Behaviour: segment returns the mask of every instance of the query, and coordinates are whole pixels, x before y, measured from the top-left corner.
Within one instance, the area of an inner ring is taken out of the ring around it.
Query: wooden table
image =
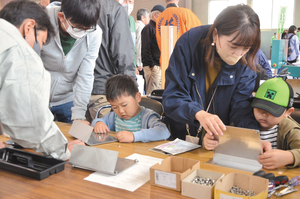
[[[65,164],[65,170],[40,181],[0,169],[0,199],[15,198],[66,198],[144,198],[142,199],[151,198],[186,198],[179,192],[155,186],[151,186],[149,182],[148,182],[134,192],[132,192],[95,183],[82,180],[93,172],[90,171],[74,168],[69,164]],[[168,156],[147,150],[167,141],[158,141],[160,142],[140,143],[120,143],[116,142],[95,146],[95,147],[112,150],[119,151],[119,157],[126,157],[134,153],[151,156],[164,159],[168,157]],[[213,152],[202,148],[196,150],[178,155],[178,156],[200,160],[200,168],[213,171],[220,172],[227,174],[233,172],[237,172],[249,174],[252,173],[204,163],[212,158]],[[290,178],[300,174],[300,169],[286,169],[285,168],[266,172],[273,172],[276,176],[283,172],[282,175],[286,175]],[[71,125],[57,122],[57,124],[69,141],[73,139],[68,133],[70,126]],[[288,198],[295,199],[300,199],[300,191],[281,197],[284,199]],[[0,140],[4,141],[9,140],[1,134]],[[300,185],[294,188],[300,189]],[[272,198],[276,198],[274,195]]]

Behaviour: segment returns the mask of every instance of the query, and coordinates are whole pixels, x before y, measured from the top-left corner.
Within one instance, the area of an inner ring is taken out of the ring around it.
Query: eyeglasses
[[[70,27],[71,27],[74,32],[82,32],[80,31],[92,32],[96,30],[96,26],[92,26],[91,28],[77,28],[72,25],[71,22],[69,22],[66,18],[64,14],[64,16],[66,21]]]

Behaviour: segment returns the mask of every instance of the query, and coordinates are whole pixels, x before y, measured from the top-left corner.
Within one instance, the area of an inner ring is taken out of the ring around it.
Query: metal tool
[[[297,186],[300,182],[300,176],[297,176],[293,177],[291,180],[290,178],[289,184],[291,184],[293,186]]]
[[[288,186],[288,187],[284,189],[278,193],[276,193],[274,194],[278,197],[282,197],[280,196],[286,195],[293,192],[297,191],[297,189],[294,189],[293,186]]]
[[[268,198],[272,196],[272,195],[277,191],[273,189],[272,191],[268,193]]]
[[[285,185],[280,185],[271,190],[269,194],[268,193],[268,197],[271,197],[275,192],[281,188],[287,187],[291,186],[288,184],[283,184]],[[277,194],[276,192],[275,196]]]

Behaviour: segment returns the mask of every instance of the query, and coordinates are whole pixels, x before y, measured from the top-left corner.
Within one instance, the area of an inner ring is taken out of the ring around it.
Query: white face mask
[[[242,56],[237,56],[230,54],[222,48],[221,48],[220,44],[220,40],[218,36],[218,41],[216,43],[216,48],[219,55],[221,59],[229,65],[234,65],[240,60]]]
[[[131,4],[124,4],[122,5],[126,11],[129,16],[133,10],[134,6]]]
[[[68,28],[67,29],[64,23],[62,23],[64,27],[70,36],[74,38],[74,39],[78,39],[83,37],[88,33],[84,30],[78,31],[74,31],[72,27],[71,26],[71,25],[66,18],[65,16],[65,19],[68,24]]]

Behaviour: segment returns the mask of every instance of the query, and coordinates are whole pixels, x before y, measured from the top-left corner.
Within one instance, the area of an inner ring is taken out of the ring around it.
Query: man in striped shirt
[[[254,115],[256,119],[260,124],[260,134],[264,151],[264,153],[259,156],[258,161],[262,164],[265,169],[275,169],[284,166],[295,167],[300,165],[300,125],[289,116],[294,111],[293,104],[293,90],[289,84],[280,78],[273,78],[264,82],[258,89],[251,105],[254,109]]]

